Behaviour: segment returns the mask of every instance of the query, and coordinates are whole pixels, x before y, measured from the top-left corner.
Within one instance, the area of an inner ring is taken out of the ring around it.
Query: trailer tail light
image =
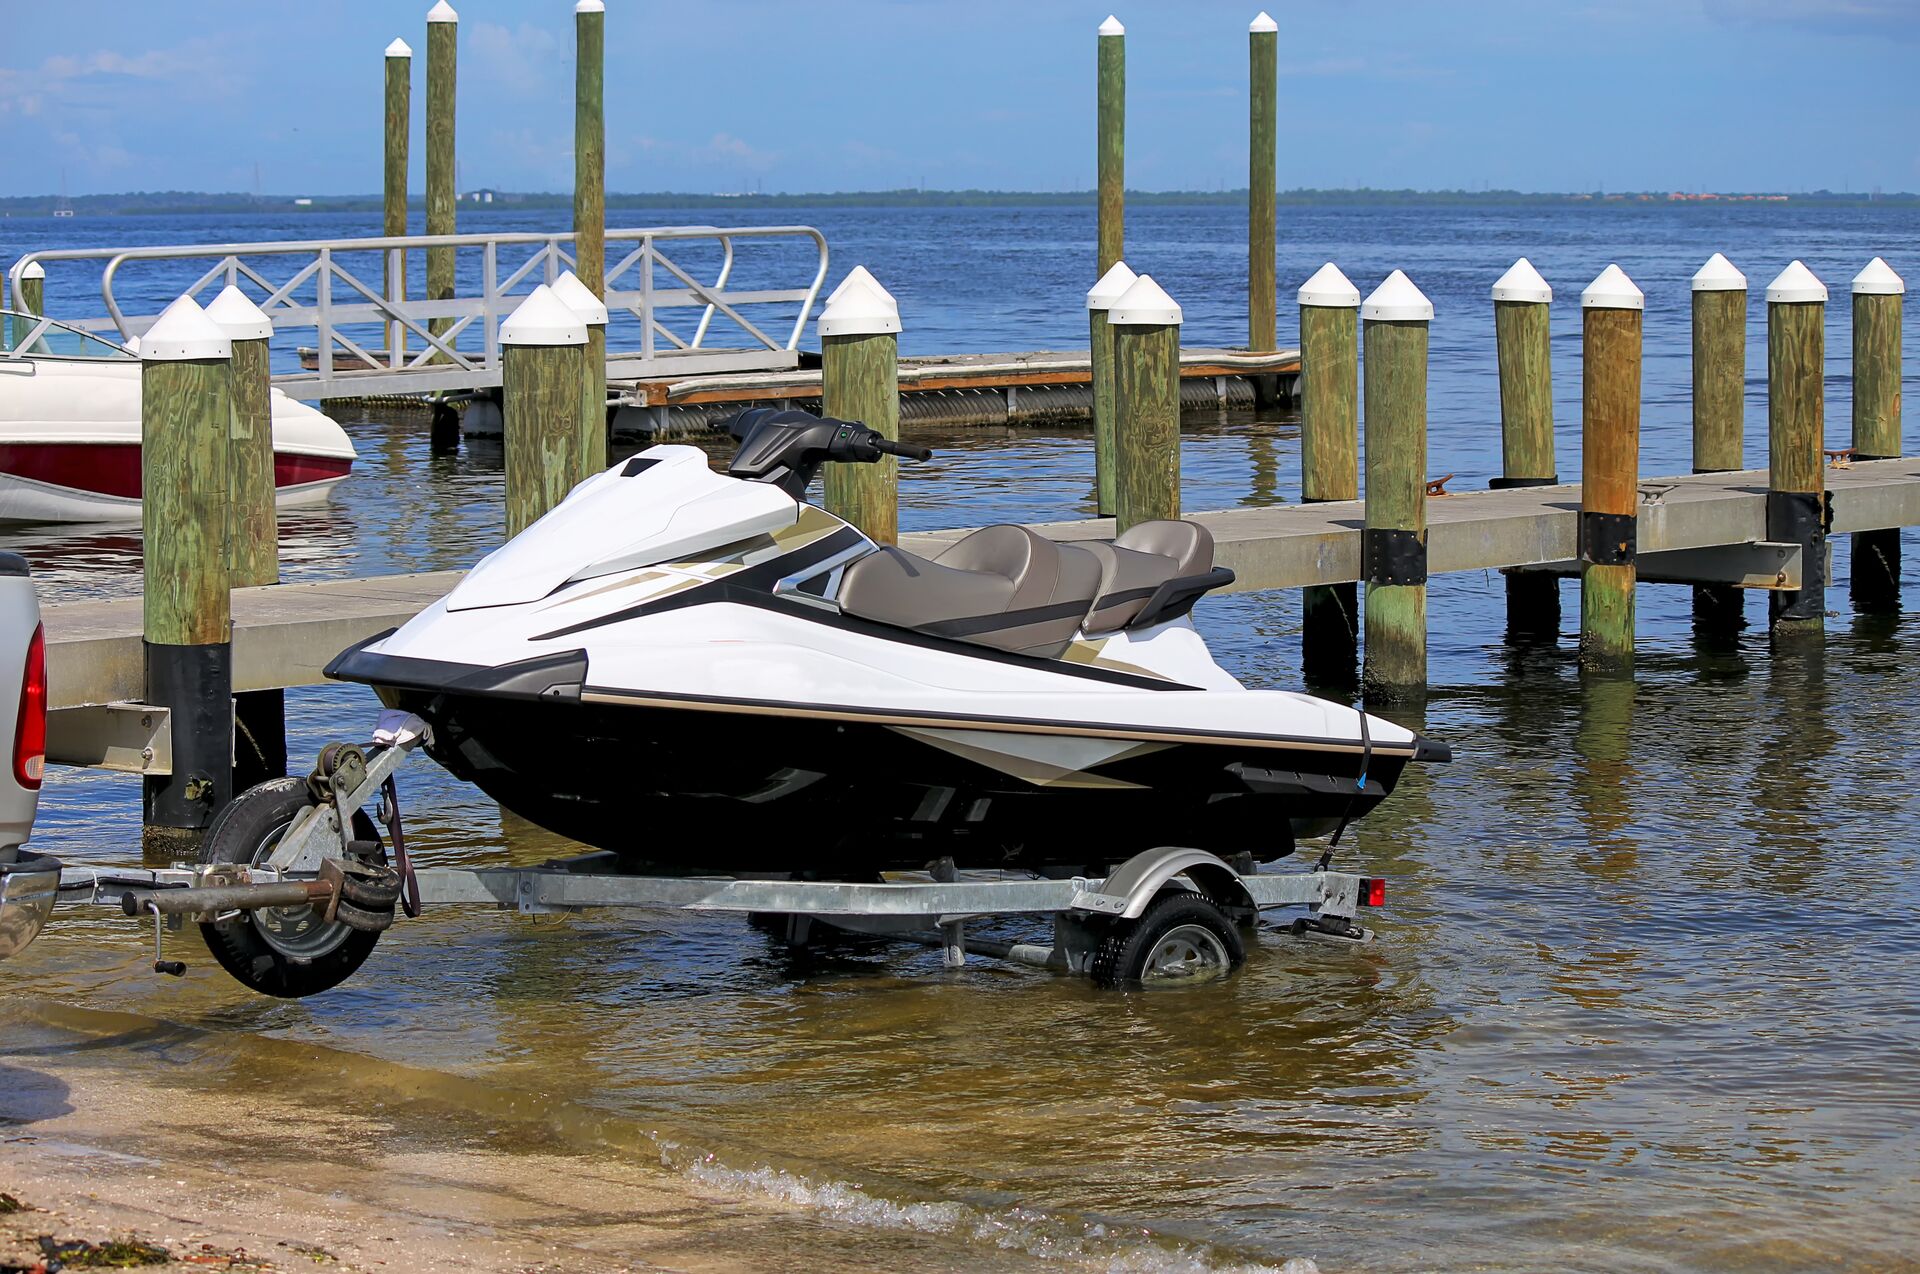
[[[1385,905],[1386,895],[1386,882],[1384,878],[1362,878],[1359,894],[1360,905],[1370,907],[1380,907]]]
[[[27,653],[15,731],[15,741],[12,761],[14,778],[24,788],[35,791],[41,787],[45,768],[47,694],[44,627],[36,627]]]

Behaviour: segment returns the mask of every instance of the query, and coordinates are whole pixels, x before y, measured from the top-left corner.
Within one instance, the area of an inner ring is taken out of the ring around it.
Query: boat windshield
[[[0,358],[51,358],[128,361],[138,358],[118,342],[39,315],[8,309],[0,311]]]

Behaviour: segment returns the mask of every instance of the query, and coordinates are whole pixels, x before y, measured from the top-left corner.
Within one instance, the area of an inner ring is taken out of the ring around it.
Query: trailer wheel
[[[1100,986],[1138,985],[1149,988],[1188,985],[1222,976],[1244,963],[1245,947],[1237,928],[1220,907],[1204,895],[1177,888],[1160,893],[1137,920],[1116,920],[1096,950],[1090,968],[1091,978]]]
[[[380,933],[339,922],[326,922],[308,906],[247,911],[232,918],[199,926],[209,951],[226,972],[253,991],[281,998],[300,998],[330,989],[352,975],[369,958]],[[201,846],[202,863],[264,863],[296,816],[312,802],[304,779],[288,777],[269,780],[242,793],[215,817]],[[354,839],[379,845],[377,829],[363,809],[353,816]]]

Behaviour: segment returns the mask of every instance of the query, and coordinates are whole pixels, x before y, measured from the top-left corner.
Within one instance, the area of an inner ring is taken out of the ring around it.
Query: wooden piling
[[[1552,485],[1558,483],[1553,427],[1550,334],[1551,288],[1527,259],[1522,256],[1493,286],[1504,473],[1489,484],[1495,489]],[[1556,642],[1561,622],[1559,578],[1544,572],[1506,572],[1507,640],[1517,643]]]
[[[605,229],[604,0],[578,0],[575,6],[576,34],[575,186],[574,197],[575,275],[599,306],[600,320],[588,322],[587,373],[588,413],[583,417],[582,464],[587,473],[596,472],[611,460],[606,405],[606,337],[604,233]],[[582,304],[573,305],[585,315],[591,312]]]
[[[190,297],[181,297],[165,310],[141,339],[143,628],[146,700],[171,711],[172,772],[143,780],[143,845],[151,858],[184,856],[232,793],[231,621],[229,599],[229,462],[233,407],[230,339]]]
[[[1097,269],[1102,275],[1123,257],[1125,86],[1125,28],[1112,14],[1099,26],[1097,41]]]
[[[1852,446],[1857,460],[1897,458],[1902,454],[1902,316],[1904,281],[1878,256],[1853,279],[1853,389]],[[1901,534],[1898,529],[1854,532],[1851,545],[1850,594],[1855,610],[1862,613],[1895,613],[1900,606]]]
[[[1581,660],[1588,667],[1601,670],[1630,670],[1634,653],[1639,441],[1641,397],[1643,294],[1617,265],[1609,265],[1583,293],[1582,426],[1583,466],[1581,528]]]
[[[1249,291],[1249,350],[1271,350],[1277,347],[1276,240],[1277,88],[1277,23],[1263,10],[1249,26]]]
[[[383,177],[383,234],[389,238],[407,235],[407,203],[409,172],[411,48],[398,37],[385,48],[385,133]],[[406,259],[404,251],[389,251],[386,255],[384,282],[386,300],[399,301],[406,299]],[[394,321],[386,326],[389,348],[396,357],[405,354],[405,327]]]
[[[455,133],[458,13],[444,0],[439,0],[427,14],[427,57],[425,131],[425,233],[432,236],[456,234]],[[426,297],[430,300],[451,300],[456,290],[456,250],[450,246],[426,249]],[[444,334],[455,321],[450,318],[430,319],[427,329],[436,336]],[[445,361],[445,355],[436,355],[435,361]]]
[[[232,588],[279,583],[272,421],[272,395],[270,357],[271,321],[243,292],[230,284],[207,308],[207,316],[226,333],[231,346],[232,408],[228,440],[228,573]],[[284,691],[257,690],[235,694],[234,791],[286,774]]]
[[[1138,277],[1123,261],[1116,261],[1087,293],[1086,302],[1089,320],[1093,436],[1094,435],[1096,508],[1099,516],[1113,516],[1116,510],[1115,443],[1115,379],[1113,334],[1108,320],[1110,307]]]
[[[1180,459],[1179,334],[1183,311],[1149,275],[1140,275],[1113,304],[1107,315],[1114,339],[1116,533],[1145,521],[1180,518]]]
[[[1427,579],[1425,491],[1428,345],[1432,305],[1403,272],[1396,269],[1365,301],[1361,309],[1365,371],[1365,524],[1362,553],[1366,584],[1363,685],[1368,698],[1391,699],[1418,693],[1426,684]]]
[[[837,289],[817,320],[822,349],[822,409],[828,417],[857,422],[895,440],[899,439],[898,342],[900,319],[896,300],[863,269]],[[828,464],[823,475],[826,508],[880,544],[895,544],[898,538],[898,461],[886,455],[874,464]]]
[[[1792,592],[1769,592],[1769,614],[1776,633],[1816,633],[1824,629],[1826,544],[1823,457],[1824,435],[1824,328],[1826,287],[1796,259],[1767,288],[1769,469],[1767,516],[1769,539],[1802,545],[1802,589]]]
[[[582,398],[578,418],[578,470],[574,481],[580,481],[599,472],[611,463],[607,408],[608,388],[604,355],[608,310],[598,296],[587,287],[573,270],[562,273],[552,286],[559,298],[579,315],[587,327],[588,339],[582,370]]]
[[[20,315],[44,315],[44,268],[37,262],[28,262],[23,266],[16,266],[11,275],[14,294],[12,308]],[[18,348],[23,344],[32,328],[32,322],[22,318],[14,318],[11,346]]]
[[[1746,277],[1724,256],[1716,252],[1691,279],[1692,306],[1693,472],[1735,471],[1744,468],[1744,407],[1748,290]],[[1693,613],[1696,632],[1710,640],[1726,640],[1744,624],[1744,590],[1731,585],[1694,585]]]
[[[508,536],[515,536],[563,500],[580,475],[580,421],[587,334],[585,322],[546,285],[539,286],[501,325],[499,337],[502,348],[504,457]]]
[[[1302,501],[1306,502],[1348,501],[1358,499],[1358,312],[1361,300],[1358,290],[1333,263],[1327,263],[1299,289],[1301,360],[1300,380]],[[1356,583],[1310,586],[1303,590],[1303,675],[1310,684],[1346,689],[1355,684],[1359,651],[1359,613]]]

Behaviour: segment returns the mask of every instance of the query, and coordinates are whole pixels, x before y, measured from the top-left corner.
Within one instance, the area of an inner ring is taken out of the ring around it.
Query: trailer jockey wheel
[[[1202,894],[1171,888],[1154,899],[1137,920],[1115,920],[1094,955],[1089,971],[1096,984],[1108,987],[1135,985],[1150,989],[1196,984],[1222,976],[1244,963],[1246,949],[1236,926],[1218,905]]]
[[[349,871],[331,923],[308,906],[261,909],[199,926],[211,954],[229,974],[253,991],[282,998],[299,998],[330,989],[352,975],[367,960],[392,914],[398,895],[397,879],[386,869],[377,829],[364,810],[356,810],[352,822],[355,843],[367,847],[361,860],[380,871]],[[264,863],[297,815],[313,802],[304,778],[274,778],[243,792],[215,817],[201,846],[202,863]]]

